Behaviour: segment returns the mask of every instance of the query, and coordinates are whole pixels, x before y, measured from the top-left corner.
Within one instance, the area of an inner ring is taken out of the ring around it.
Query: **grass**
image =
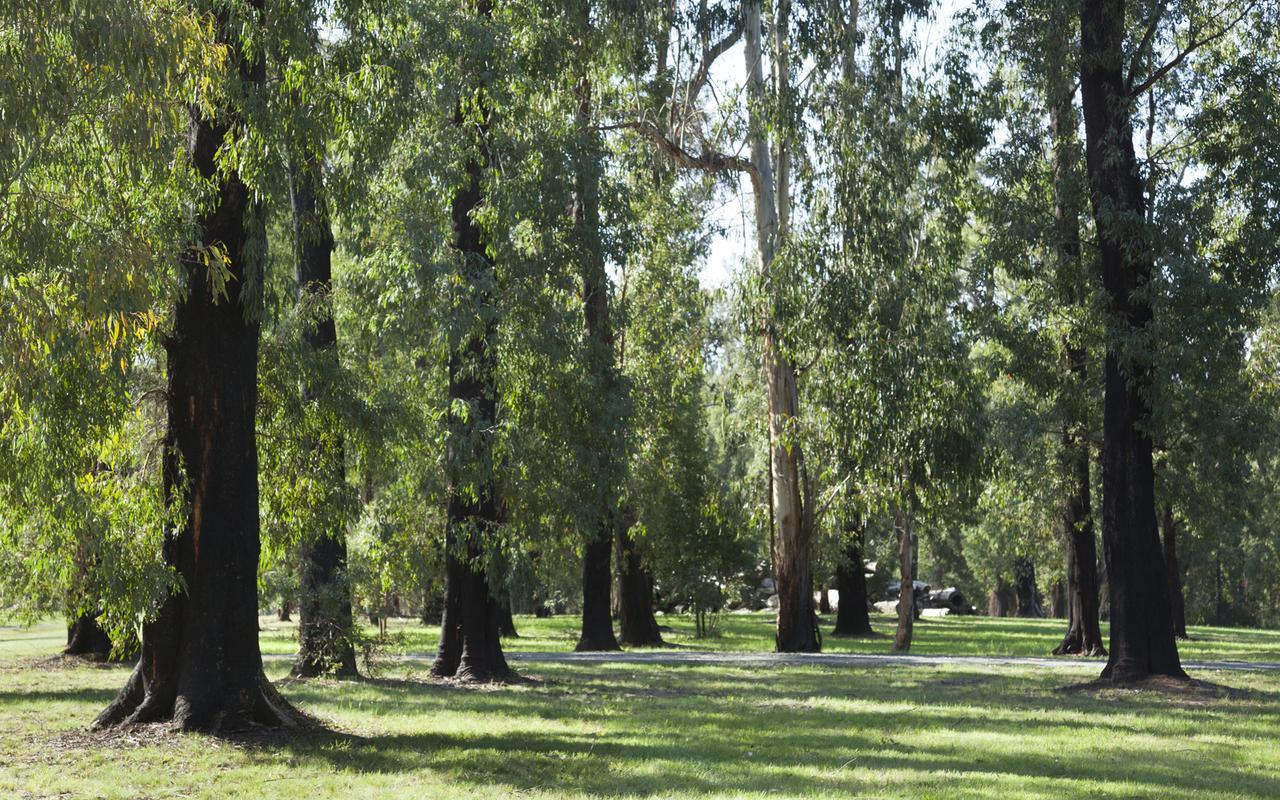
[[[1150,797],[1280,797],[1280,673],[1203,671],[1196,676],[1246,691],[1219,699],[1115,691],[1104,697],[1058,691],[1063,685],[1096,675],[1097,663],[1078,663],[1053,670],[1013,667],[984,672],[970,667],[748,667],[528,663],[520,666],[531,682],[499,688],[467,689],[427,681],[425,659],[387,662],[380,679],[357,682],[284,683],[284,694],[338,731],[293,739],[232,740],[144,731],[105,737],[83,733],[86,724],[112,697],[125,678],[127,667],[65,666],[50,658],[63,639],[57,625],[0,629],[0,797],[31,798],[550,798],[928,797],[971,798]],[[1058,627],[1046,623],[972,618],[925,623],[918,642],[973,643],[960,653],[1041,654]],[[520,620],[522,649],[568,649],[573,620]],[[1277,638],[1259,633],[1218,631],[1202,643],[1214,655],[1275,653]],[[726,621],[724,636],[707,644],[733,650],[768,641],[768,626],[754,617]],[[287,650],[287,630],[272,623],[263,638],[265,650]],[[409,652],[429,649],[430,635],[404,627]],[[676,641],[684,645],[684,622],[670,619]],[[282,678],[287,662],[271,660],[271,677]],[[884,651],[886,641],[857,644]]]
[[[1065,632],[1064,620],[947,617],[917,621],[911,652],[919,654],[971,655],[1021,657],[1048,657]],[[774,615],[766,611],[748,614],[724,614],[718,620],[718,635],[698,640],[694,635],[694,619],[688,615],[659,616],[660,623],[672,629],[663,636],[668,643],[681,648],[718,651],[757,652],[773,650]],[[1232,660],[1280,662],[1280,631],[1191,627],[1191,640],[1178,643],[1181,656],[1188,661],[1219,661]],[[503,641],[508,651],[571,651],[576,643],[580,625],[578,616],[542,618],[517,617],[518,638]],[[869,639],[824,638],[824,652],[889,653],[897,619],[889,616],[872,614],[872,626],[881,636]],[[423,626],[415,620],[394,620],[389,628],[394,640],[391,652],[434,653],[439,629]],[[292,653],[296,648],[296,625],[263,618],[263,651],[278,654]],[[831,616],[822,626],[825,636],[835,619]]]

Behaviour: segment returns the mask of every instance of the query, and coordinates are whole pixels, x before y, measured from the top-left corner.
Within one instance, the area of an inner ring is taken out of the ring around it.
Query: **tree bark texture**
[[[1145,291],[1153,272],[1153,257],[1145,227],[1145,198],[1133,143],[1132,102],[1125,73],[1125,0],[1081,0],[1081,91],[1086,133],[1086,158],[1091,201],[1098,232],[1098,263],[1105,295],[1108,329],[1104,389],[1103,474],[1103,540],[1110,594],[1110,657],[1101,677],[1122,684],[1158,675],[1184,678],[1173,630],[1164,561],[1156,525],[1152,441],[1143,427],[1149,418],[1150,365],[1132,341],[1148,331],[1154,312]]]
[[[63,655],[76,656],[95,661],[105,661],[110,658],[112,651],[112,643],[110,637],[99,624],[95,614],[80,613],[68,627],[67,644],[63,651]]]

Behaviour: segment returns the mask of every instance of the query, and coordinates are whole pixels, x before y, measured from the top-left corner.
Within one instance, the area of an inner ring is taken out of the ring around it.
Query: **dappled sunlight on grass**
[[[359,681],[283,681],[285,695],[333,727],[330,732],[249,743],[198,736],[103,740],[78,734],[122,685],[127,667],[78,667],[50,662],[52,624],[35,629],[0,662],[0,796],[261,798],[652,797],[828,797],[861,795],[903,797],[1280,797],[1280,673],[1202,671],[1198,677],[1247,691],[1227,699],[1122,692],[1104,697],[1059,691],[1063,685],[1093,673],[1092,663],[1065,670],[1007,666],[993,672],[969,666],[793,666],[522,663],[526,682],[501,687],[461,688],[429,680],[427,657],[385,662],[378,678]],[[928,622],[925,636],[958,642],[1005,635],[1002,644],[1050,639],[1055,622],[966,619]],[[561,620],[521,620],[533,643],[558,641],[569,627]],[[288,628],[269,626],[263,639],[287,653]],[[765,622],[751,617],[731,626],[745,639]],[[425,651],[435,631],[419,628],[409,652]],[[270,677],[283,679],[288,661],[268,661]],[[1266,635],[1244,647],[1271,647]]]

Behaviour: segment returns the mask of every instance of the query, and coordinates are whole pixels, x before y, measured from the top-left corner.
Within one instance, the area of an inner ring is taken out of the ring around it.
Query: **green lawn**
[[[1101,697],[1057,691],[1064,685],[1093,677],[1098,665],[1080,662],[1062,669],[933,667],[762,667],[523,664],[529,683],[471,690],[427,682],[425,660],[386,661],[377,681],[284,683],[285,694],[338,731],[295,739],[229,740],[146,731],[103,737],[82,732],[125,679],[126,667],[63,666],[47,657],[62,643],[59,627],[50,623],[28,630],[0,628],[0,798],[322,798],[839,797],[1280,797],[1280,673],[1202,672],[1197,677],[1248,691],[1226,699],[1120,692]],[[925,623],[919,642],[935,651],[941,641],[967,644],[963,652],[1036,653],[1058,627],[1052,623],[966,619]],[[565,649],[572,620],[519,620],[528,637],[513,646]],[[1266,655],[1277,642],[1270,634],[1219,631],[1210,653]],[[730,621],[724,637],[707,643],[737,650],[767,640],[768,626],[755,617]],[[273,624],[263,637],[267,650],[287,649],[286,632]],[[288,663],[273,659],[267,669],[279,679]],[[427,646],[425,632],[409,644]]]
[[[949,617],[917,621],[912,652],[922,654],[1048,657],[1062,638],[1066,623],[1061,620],[1029,620],[976,617]],[[663,637],[680,648],[744,652],[757,652],[773,650],[774,616],[768,612],[747,614],[723,614],[718,621],[719,635],[699,640],[694,637],[693,617],[686,615],[659,617],[660,623],[673,629]],[[1179,651],[1186,660],[1235,660],[1280,662],[1280,631],[1191,627],[1192,640],[1180,643]],[[571,615],[552,618],[517,617],[518,639],[504,641],[504,647],[512,651],[572,651],[579,631],[579,619]],[[889,653],[897,619],[884,615],[872,615],[872,624],[881,637],[865,640],[825,637],[825,652]],[[390,627],[394,640],[391,652],[434,653],[439,629],[423,626],[414,620],[395,620]],[[263,617],[263,652],[282,654],[296,650],[295,626]],[[823,624],[824,634],[830,630],[834,617]]]

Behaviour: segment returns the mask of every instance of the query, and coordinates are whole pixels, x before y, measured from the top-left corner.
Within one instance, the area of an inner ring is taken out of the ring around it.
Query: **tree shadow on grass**
[[[856,685],[844,685],[848,672],[792,671],[765,686],[752,670],[595,670],[579,667],[555,670],[557,678],[526,691],[469,692],[420,681],[371,682],[367,702],[399,706],[408,703],[427,720],[462,714],[476,722],[475,728],[386,734],[330,732],[249,748],[250,757],[271,760],[280,748],[301,762],[339,771],[393,773],[427,771],[465,788],[556,789],[609,797],[711,793],[876,794],[910,792],[911,785],[955,780],[967,786],[1043,787],[1044,793],[1087,793],[1077,781],[1093,781],[1121,792],[1280,795],[1280,781],[1272,775],[1246,774],[1229,740],[1187,742],[1188,746],[1152,750],[1150,736],[1174,737],[1169,724],[1224,735],[1280,704],[1275,693],[1254,691],[1213,705],[1165,697],[1110,700],[1055,694],[1049,676],[1009,678],[961,670],[930,672],[867,671]],[[1093,748],[1060,748],[1061,743],[1090,732],[1100,741]]]

